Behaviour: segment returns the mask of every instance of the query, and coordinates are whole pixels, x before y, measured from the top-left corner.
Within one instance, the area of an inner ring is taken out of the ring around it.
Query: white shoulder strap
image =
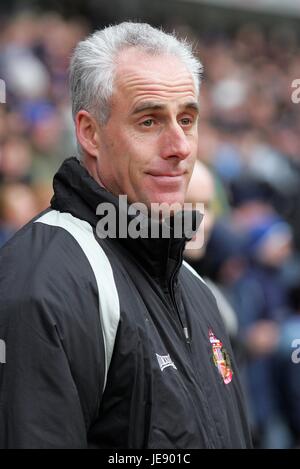
[[[185,261],[183,261],[183,265],[197,277],[200,281],[206,285],[207,285],[206,283],[198,273]]]
[[[120,317],[120,310],[119,299],[111,265],[105,253],[95,238],[92,227],[87,222],[74,217],[68,213],[62,213],[58,211],[51,210],[34,222],[37,223],[43,223],[47,225],[59,227],[67,231],[78,243],[85,254],[94,273],[98,288],[99,302],[99,312],[104,342],[105,354],[105,370],[104,391],[106,384],[108,372],[114,348],[114,345]]]

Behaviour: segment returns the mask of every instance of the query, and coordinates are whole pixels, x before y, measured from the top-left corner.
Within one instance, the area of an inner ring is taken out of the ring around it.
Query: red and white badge
[[[227,351],[223,346],[223,343],[216,337],[211,329],[209,329],[209,339],[212,346],[213,355],[213,359],[214,363],[222,377],[225,384],[227,384],[231,382],[233,374],[229,355]]]

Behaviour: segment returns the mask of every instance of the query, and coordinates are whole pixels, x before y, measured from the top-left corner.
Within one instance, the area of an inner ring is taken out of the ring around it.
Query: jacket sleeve
[[[0,448],[87,448],[87,430],[78,390],[73,377],[68,357],[64,348],[64,339],[48,311],[46,302],[31,298],[24,304],[1,305],[0,314],[0,338],[4,341],[6,349],[5,363],[0,364]]]

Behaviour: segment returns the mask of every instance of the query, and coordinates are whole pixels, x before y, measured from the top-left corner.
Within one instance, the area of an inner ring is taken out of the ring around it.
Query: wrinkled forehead
[[[121,51],[117,57],[114,84],[114,92],[124,92],[128,96],[134,94],[140,94],[144,92],[150,92],[161,91],[166,94],[182,93],[188,97],[198,99],[198,91],[192,74],[180,58],[169,54],[161,54],[153,55],[134,47]]]

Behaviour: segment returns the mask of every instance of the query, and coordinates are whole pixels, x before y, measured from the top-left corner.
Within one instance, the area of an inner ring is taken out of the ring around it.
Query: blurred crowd
[[[256,25],[242,25],[233,35],[200,35],[198,42],[199,54],[205,66],[202,95],[199,150],[199,159],[207,168],[192,175],[195,180],[190,187],[189,202],[203,201],[206,208],[204,223],[207,243],[204,250],[186,252],[186,256],[195,269],[217,289],[220,310],[228,324],[228,301],[234,312],[238,327],[228,328],[244,380],[255,446],[267,448],[296,447],[300,445],[300,249],[300,106],[292,102],[292,82],[300,76],[300,42],[296,31],[286,27],[263,30]]]
[[[294,447],[300,444],[300,365],[292,361],[294,340],[300,337],[300,207],[300,106],[291,101],[293,79],[300,78],[300,44],[297,31],[287,27],[265,30],[256,25],[244,24],[229,34],[219,32],[202,34],[182,26],[177,31],[193,40],[205,68],[201,96],[199,162],[206,170],[199,173],[189,200],[205,203],[206,248],[186,254],[194,268],[217,288],[223,300],[224,315],[231,315],[229,331],[243,375],[255,444],[259,447]],[[63,160],[77,153],[68,93],[68,72],[69,58],[76,43],[88,34],[90,29],[85,19],[64,19],[55,13],[33,14],[27,12],[0,22],[0,78],[6,82],[6,104],[0,104],[0,247],[17,230],[48,205],[52,195],[52,178]]]
[[[76,147],[68,93],[68,69],[70,56],[74,47],[79,40],[86,36],[89,30],[84,20],[65,20],[55,13],[48,13],[37,16],[27,12],[5,21],[0,27],[0,76],[6,84],[6,104],[0,104],[0,245],[4,243],[14,231],[22,226],[37,213],[48,206],[52,193],[52,183],[53,175],[66,157],[74,154]]]

